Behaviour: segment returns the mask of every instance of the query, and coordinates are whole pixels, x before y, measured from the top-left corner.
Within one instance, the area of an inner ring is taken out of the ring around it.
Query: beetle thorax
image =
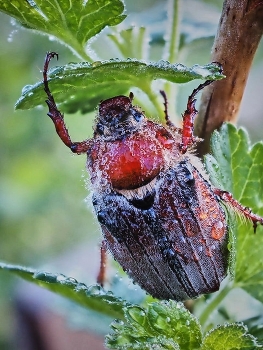
[[[102,135],[96,137],[88,157],[88,168],[91,175],[91,181],[98,191],[108,188],[123,192],[127,190],[131,197],[133,192],[136,197],[141,193],[142,196],[154,180],[175,161],[179,161],[182,157],[178,150],[178,143],[174,136],[163,127],[146,119],[142,122],[138,121],[139,125],[136,128],[136,132],[128,131],[121,137],[113,137],[114,133],[110,137]]]

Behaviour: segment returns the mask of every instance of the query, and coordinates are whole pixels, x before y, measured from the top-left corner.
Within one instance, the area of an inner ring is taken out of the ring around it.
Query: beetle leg
[[[43,71],[43,76],[44,90],[46,93],[48,98],[46,102],[49,108],[49,112],[47,114],[52,120],[55,126],[57,133],[64,144],[71,149],[72,152],[78,154],[87,152],[90,147],[90,140],[85,140],[81,142],[72,142],[65,124],[63,115],[58,109],[53,96],[51,93],[48,85],[47,72],[50,60],[56,56],[58,60],[58,54],[54,52],[49,52],[46,54]]]
[[[238,201],[234,199],[231,193],[218,189],[214,189],[214,193],[222,200],[228,204],[235,210],[236,210],[241,214],[247,219],[251,221],[252,221],[254,230],[255,233],[256,231],[257,225],[258,223],[262,225],[263,225],[263,218],[253,213],[250,208],[241,205]]]
[[[198,92],[202,90],[205,87],[209,85],[214,81],[210,80],[209,80],[204,83],[199,85],[196,89],[194,89],[192,93],[189,97],[188,99],[187,108],[184,113],[183,117],[182,138],[180,148],[182,153],[186,153],[186,152],[190,146],[192,146],[195,142],[199,140],[198,138],[193,135],[194,127],[194,121],[197,114],[197,110],[195,108],[196,99],[195,98]]]
[[[107,257],[107,253],[105,241],[103,240],[101,244],[100,253],[100,267],[99,272],[97,278],[97,283],[101,285],[102,286],[104,285],[106,278],[106,273]]]

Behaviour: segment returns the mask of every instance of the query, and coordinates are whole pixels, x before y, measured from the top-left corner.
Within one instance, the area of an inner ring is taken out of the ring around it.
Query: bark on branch
[[[257,0],[225,0],[219,25],[212,52],[212,60],[222,64],[226,79],[217,81],[205,89],[202,96],[200,109],[196,127],[196,134],[200,137],[205,139],[205,142],[201,143],[199,150],[200,154],[206,153],[209,149],[209,142],[210,136],[213,130],[220,127],[224,121],[228,121],[235,122],[236,120],[247,79],[253,58],[263,33],[263,1]]]

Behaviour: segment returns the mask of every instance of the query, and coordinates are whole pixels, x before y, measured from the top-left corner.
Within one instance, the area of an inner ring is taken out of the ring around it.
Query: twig
[[[199,117],[196,126],[196,135],[206,140],[199,147],[200,154],[206,153],[209,149],[209,141],[211,133],[217,128],[221,126],[223,122],[228,121],[235,122],[236,120],[252,61],[260,40],[263,33],[263,1],[257,0],[225,0],[219,25],[212,52],[212,60],[221,63],[225,74],[227,78],[216,82],[208,87],[203,93],[199,113]]]

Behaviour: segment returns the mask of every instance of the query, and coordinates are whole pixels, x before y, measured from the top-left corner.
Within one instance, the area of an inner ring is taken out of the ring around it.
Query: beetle
[[[59,55],[54,52],[48,52],[45,59],[43,74],[44,89],[47,95],[48,115],[54,123],[57,133],[64,144],[77,154],[87,153],[87,166],[93,190],[92,200],[95,212],[103,232],[103,241],[101,251],[101,264],[98,282],[102,285],[105,278],[105,251],[109,251],[131,278],[152,296],[161,299],[172,299],[180,301],[197,297],[201,294],[210,293],[218,290],[222,281],[227,276],[229,252],[227,245],[229,240],[229,231],[225,214],[221,202],[226,203],[252,222],[255,231],[258,223],[263,225],[263,219],[236,201],[230,193],[212,186],[199,158],[194,155],[194,148],[199,139],[193,135],[193,125],[197,111],[195,107],[197,93],[213,81],[208,81],[198,86],[189,97],[186,110],[183,115],[183,128],[176,128],[168,115],[166,94],[161,90],[164,101],[166,125],[162,125],[147,119],[141,109],[133,104],[133,93],[128,96],[116,96],[100,102],[94,128],[93,138],[78,142],[72,142],[65,124],[63,114],[59,111],[49,88],[47,73],[50,60]]]

